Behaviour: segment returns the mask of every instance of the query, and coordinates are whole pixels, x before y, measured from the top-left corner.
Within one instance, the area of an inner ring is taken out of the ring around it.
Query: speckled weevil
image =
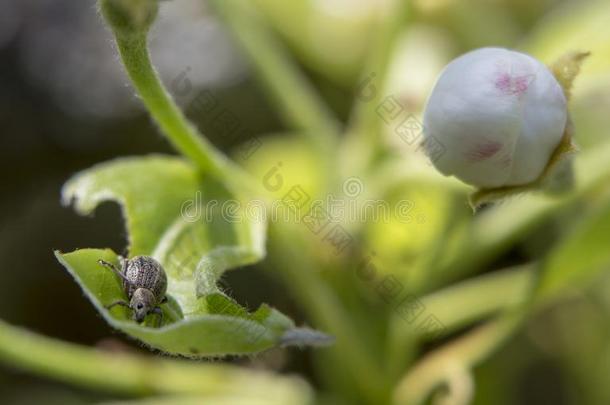
[[[143,322],[146,316],[151,313],[156,313],[159,317],[158,325],[162,325],[163,315],[162,311],[159,306],[167,301],[166,293],[167,285],[167,278],[164,270],[160,263],[151,257],[147,256],[137,256],[131,259],[127,259],[119,256],[121,266],[120,270],[113,264],[100,259],[99,264],[112,270],[122,281],[122,285],[123,289],[127,295],[129,302],[122,300],[117,300],[106,307],[108,310],[117,305],[125,306],[133,311],[133,320],[139,323]]]

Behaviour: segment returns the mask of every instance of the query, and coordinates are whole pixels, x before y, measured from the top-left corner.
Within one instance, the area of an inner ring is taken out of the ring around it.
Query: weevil
[[[103,266],[110,269],[119,276],[122,282],[122,286],[130,302],[123,300],[118,300],[105,307],[109,309],[117,305],[124,306],[132,310],[133,320],[141,324],[147,315],[153,313],[158,315],[159,319],[158,325],[162,325],[163,315],[160,305],[167,302],[166,292],[167,286],[167,277],[161,264],[151,257],[147,256],[138,256],[128,259],[119,256],[119,261],[122,267],[119,269],[113,264],[100,259],[98,263]]]

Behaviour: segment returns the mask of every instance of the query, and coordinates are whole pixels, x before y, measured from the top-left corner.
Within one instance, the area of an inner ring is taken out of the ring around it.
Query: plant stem
[[[564,196],[531,195],[526,198],[510,201],[484,212],[476,218],[470,235],[465,240],[459,255],[452,259],[441,271],[443,277],[437,278],[445,283],[463,277],[479,268],[504,252],[534,228],[559,211],[579,200],[585,195],[606,181],[610,176],[610,167],[607,163],[607,158],[610,153],[610,142],[606,142],[589,151],[582,153],[574,162],[576,189]]]
[[[123,36],[117,35],[116,40],[121,58],[128,74],[139,95],[153,118],[178,151],[193,161],[204,171],[219,174],[225,163],[223,158],[206,139],[202,137],[188,121],[171,97],[162,84],[151,62],[147,46],[146,34],[142,33],[132,36]]]
[[[250,59],[256,72],[272,99],[279,108],[284,121],[292,128],[303,131],[303,135],[309,138],[314,146],[327,155],[334,148],[334,144],[337,137],[338,125],[334,117],[318,94],[290,58],[286,51],[268,30],[251,5],[241,0],[212,0],[215,8],[231,28],[235,36]]]
[[[396,41],[401,31],[403,23],[408,12],[409,1],[399,0],[394,0],[393,8],[388,12],[387,21],[383,21],[379,26],[377,37],[372,46],[368,60],[363,72],[364,80],[371,79],[372,93],[370,99],[361,100],[357,97],[351,120],[350,127],[345,140],[343,162],[348,172],[359,172],[369,166],[380,151],[381,129],[381,123],[377,113],[377,108],[387,95],[384,93],[391,60]]]
[[[522,304],[527,297],[531,287],[533,286],[535,266],[531,263],[517,267],[491,273],[453,285],[445,289],[428,295],[421,298],[426,310],[435,315],[443,323],[444,333],[450,333],[467,324],[499,311]]]
[[[438,320],[442,326],[441,334],[446,335],[468,324],[505,309],[515,307],[523,303],[527,297],[534,280],[534,265],[530,264],[495,272],[463,282],[418,299],[422,309],[422,318],[432,316]],[[410,323],[396,314],[390,321],[389,344],[387,363],[390,370],[389,374],[395,376],[400,373],[411,345],[416,343],[419,338],[417,328],[419,318]]]
[[[307,397],[310,393],[308,387],[299,379],[276,376],[261,372],[246,371],[229,365],[196,363],[175,360],[155,359],[134,354],[107,352],[49,338],[10,325],[0,320],[0,359],[9,365],[50,378],[72,384],[94,389],[133,395],[173,394],[196,395],[238,395],[248,398],[272,399],[283,398],[287,401]]]
[[[520,326],[523,319],[522,311],[505,315],[480,327],[460,338],[436,350],[422,359],[417,365],[410,370],[397,386],[393,395],[393,403],[416,405],[421,404],[433,390],[457,372],[467,371],[482,361],[501,345]]]
[[[163,85],[151,62],[147,44],[146,33],[137,33],[129,36],[116,34],[116,40],[120,55],[126,70],[133,84],[152,117],[159,126],[164,134],[178,151],[193,162],[204,172],[225,180],[230,183],[251,188],[253,183],[245,172],[229,160],[200,134],[194,126],[185,117]]]
[[[289,233],[286,225],[272,227],[270,234],[270,256],[281,277],[285,278],[287,286],[292,290],[292,295],[300,302],[302,307],[319,327],[335,336],[336,342],[333,347],[327,350],[333,350],[345,365],[345,372],[353,376],[358,385],[354,389],[359,389],[370,403],[377,403],[386,396],[389,388],[375,359],[371,356],[371,352],[364,344],[357,329],[349,321],[350,317],[332,290],[317,274],[319,266],[298,248],[308,243],[294,240],[298,237],[298,230]],[[300,259],[294,261],[295,256]]]

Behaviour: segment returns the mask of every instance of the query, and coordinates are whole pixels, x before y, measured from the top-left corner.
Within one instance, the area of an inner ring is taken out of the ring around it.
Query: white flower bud
[[[447,65],[441,74],[428,100],[424,115],[424,134],[428,143],[442,145],[444,153],[432,161],[437,169],[445,175],[452,175],[465,182],[480,188],[493,188],[524,185],[538,180],[549,163],[551,156],[562,140],[568,116],[567,101],[561,86],[546,66],[530,56],[514,51],[498,48],[482,48],[462,55]]]

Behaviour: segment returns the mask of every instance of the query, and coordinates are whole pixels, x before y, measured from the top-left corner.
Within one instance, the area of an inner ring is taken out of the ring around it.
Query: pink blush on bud
[[[518,96],[526,92],[528,88],[529,82],[531,78],[531,76],[527,75],[529,76],[523,76],[517,77],[514,79],[515,85],[515,90]]]
[[[497,152],[501,150],[503,146],[503,144],[499,142],[489,141],[489,142],[478,144],[472,149],[466,152],[465,156],[469,161],[473,162],[477,162],[481,161],[486,160],[494,156]]]
[[[498,77],[495,82],[495,87],[499,90],[504,93],[509,93],[511,88],[511,78],[509,74],[507,73],[501,73]]]
[[[529,184],[542,176],[563,136],[567,114],[565,99],[560,85],[549,69],[539,61],[526,54],[501,48],[481,48],[462,55],[449,63],[441,73],[428,99],[424,113],[424,136],[427,141],[445,144],[447,157],[432,162],[443,175],[451,175],[477,188],[495,188]]]
[[[515,95],[519,96],[526,92],[528,88],[532,76],[530,75],[512,77],[509,73],[500,73],[495,82],[495,87],[499,90],[504,94],[509,95]]]

